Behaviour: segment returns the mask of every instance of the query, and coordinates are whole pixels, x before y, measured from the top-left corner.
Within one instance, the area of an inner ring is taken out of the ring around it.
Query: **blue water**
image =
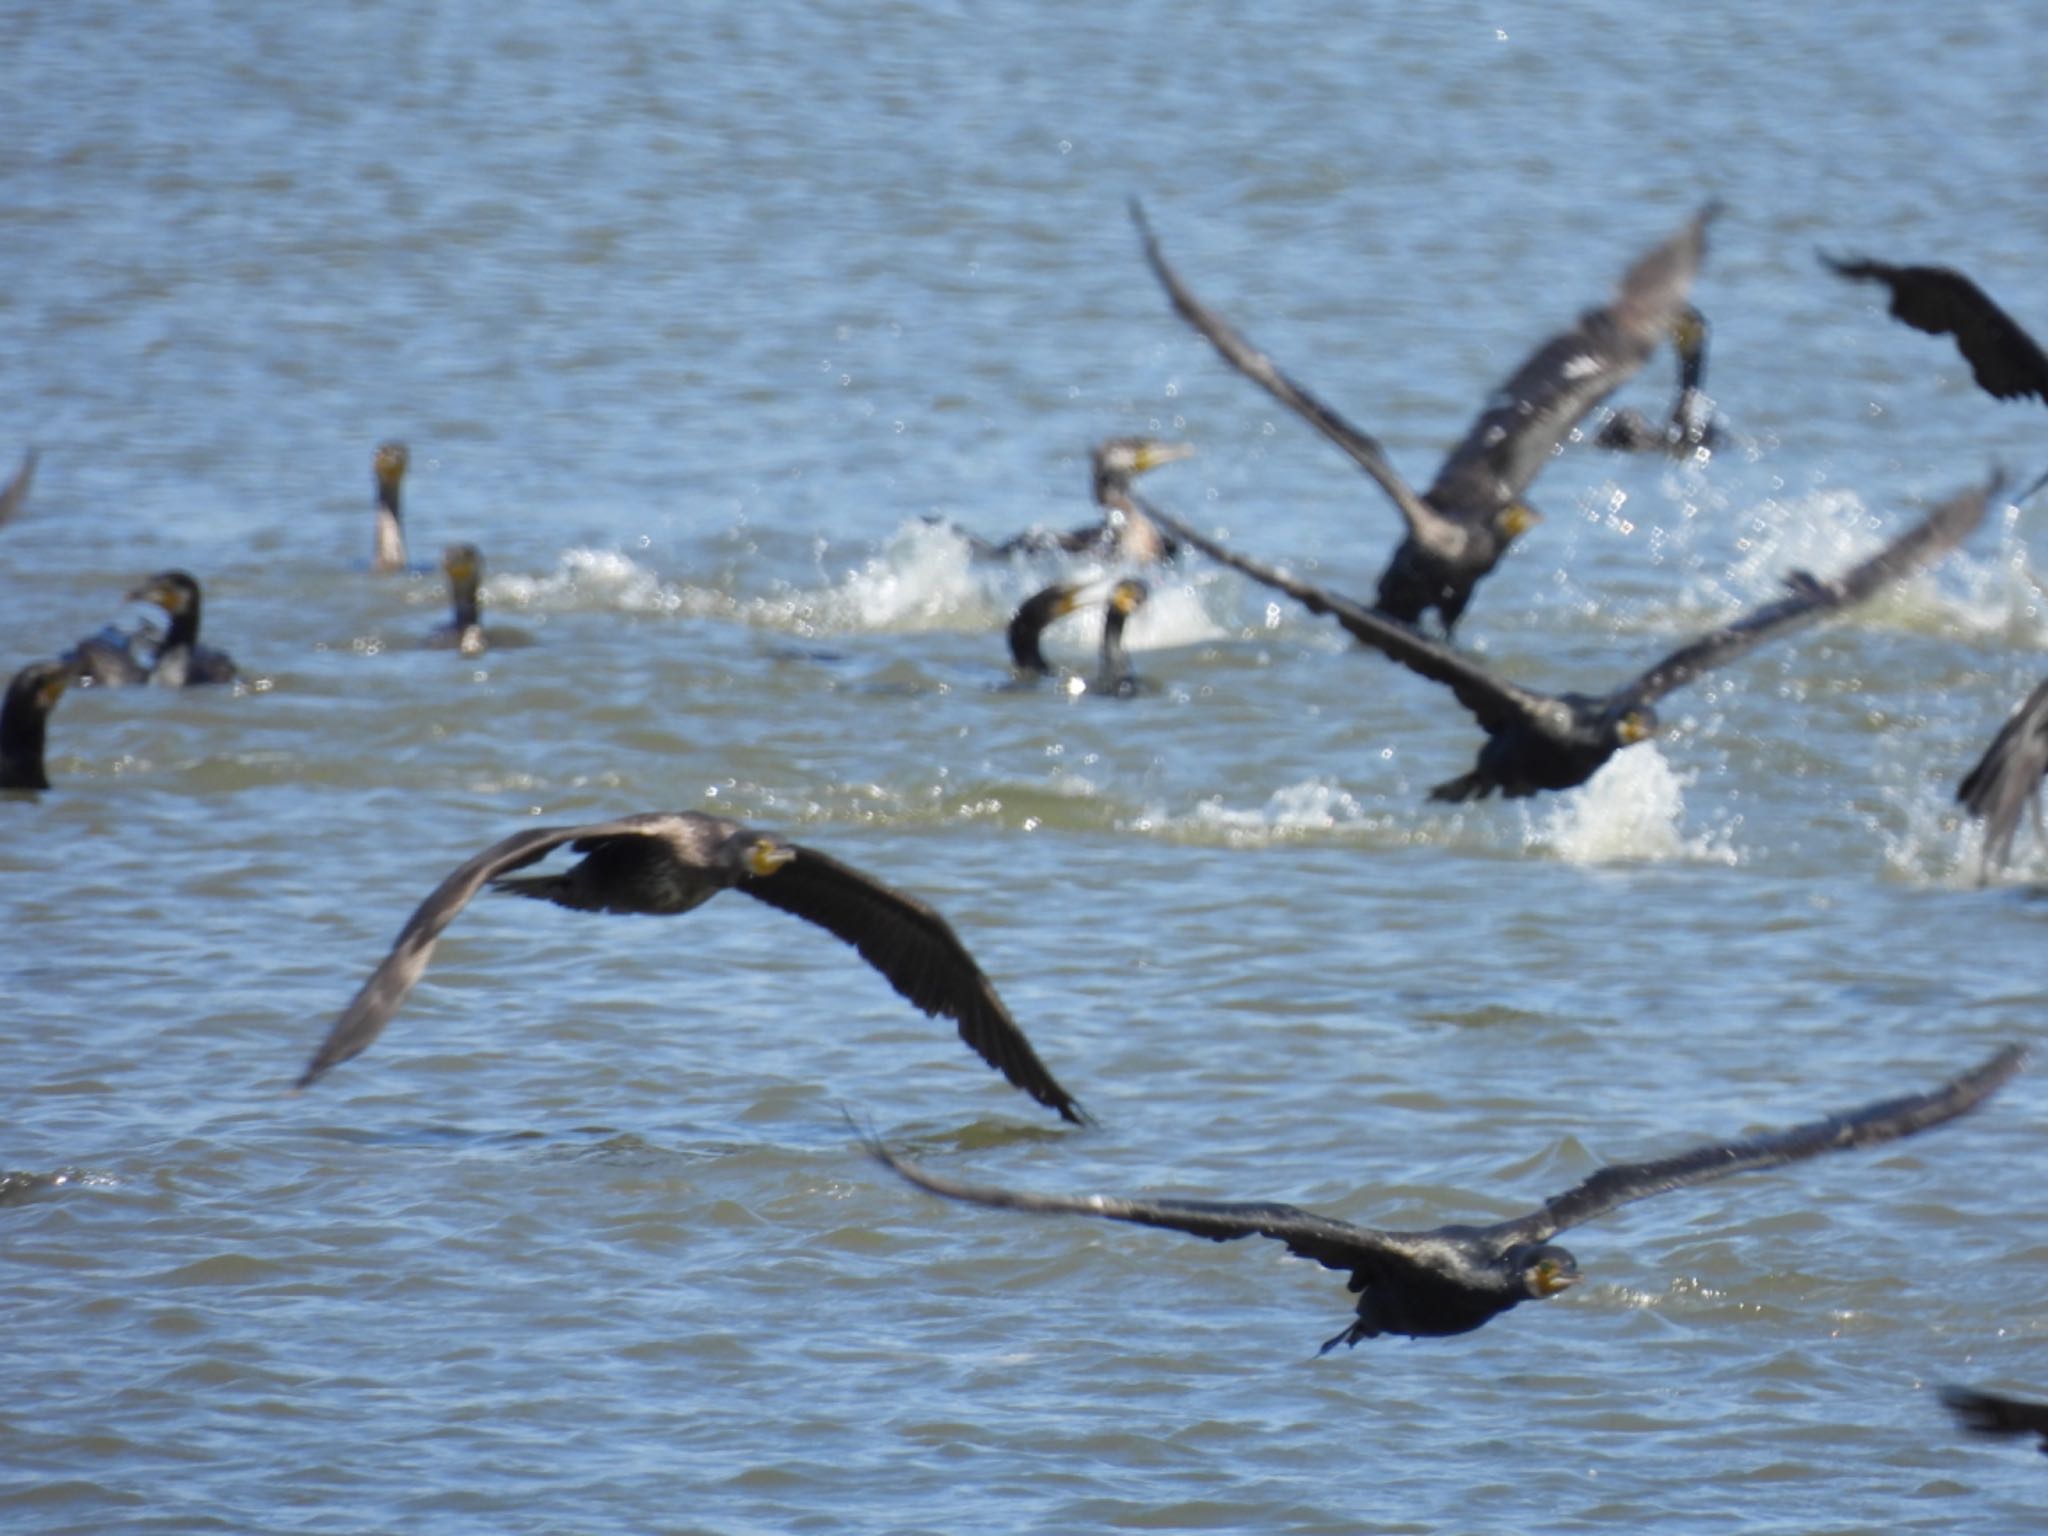
[[[1571,1234],[1588,1283],[1464,1338],[1313,1352],[1349,1315],[1341,1279],[1254,1245],[942,1205],[862,1158],[841,1107],[942,1173],[1027,1187],[1284,1199],[1371,1224],[1426,1225],[1522,1210],[1594,1167],[1913,1090],[2039,1028],[2043,850],[1982,892],[1952,783],[2047,665],[2039,504],[1996,512],[1957,557],[1843,623],[1766,649],[1668,701],[1664,734],[1568,797],[1447,810],[1423,799],[1480,741],[1452,700],[1199,561],[1157,575],[1132,641],[1153,693],[1125,704],[1003,683],[1002,624],[1055,563],[976,564],[932,514],[989,537],[1086,521],[1088,447],[1136,431],[1198,444],[1145,491],[1249,550],[1367,594],[1398,526],[1365,478],[1177,322],[1140,261],[1123,203],[1137,192],[1188,282],[1424,479],[1508,369],[1709,195],[1727,203],[1695,295],[1714,325],[1708,382],[1736,441],[1702,467],[1567,451],[1533,487],[1547,519],[1481,588],[1460,638],[1532,686],[1605,688],[1806,568],[1836,570],[1996,461],[2029,478],[2048,463],[2048,418],[1978,394],[1956,354],[1820,271],[1815,248],[1957,264],[2044,332],[2043,40],[2027,8],[1329,8],[429,6],[381,0],[307,13],[171,1],[0,12],[0,467],[41,448],[30,505],[0,536],[0,658],[11,668],[136,613],[120,595],[167,565],[206,583],[206,631],[254,680],[234,693],[72,692],[51,719],[51,793],[1,804],[0,1168],[32,1176],[0,1196],[0,1520],[9,1531],[953,1532],[972,1530],[2024,1532],[2038,1525],[2041,1465],[2029,1448],[1963,1439],[1931,1390],[1954,1379],[2048,1396],[2036,1083],[1924,1141],[1671,1196]],[[731,895],[682,920],[605,919],[480,898],[385,1039],[298,1099],[289,1080],[420,897],[460,860],[519,827],[692,806],[776,827],[922,896],[948,915],[1098,1130],[1065,1132],[824,936]],[[468,659],[421,645],[446,608],[434,561],[457,538],[486,551],[486,623],[531,642]],[[369,576],[371,449],[407,440],[412,576]],[[1661,354],[1616,401],[1661,410],[1671,374]],[[1093,637],[1073,620],[1048,649],[1085,672]]]

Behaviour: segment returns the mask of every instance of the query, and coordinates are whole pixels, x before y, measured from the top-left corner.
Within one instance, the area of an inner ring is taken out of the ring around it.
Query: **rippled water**
[[[932,513],[988,536],[1085,520],[1088,445],[1146,429],[1200,444],[1147,491],[1250,549],[1367,593],[1396,525],[1361,475],[1215,360],[1151,287],[1122,210],[1138,191],[1188,281],[1423,476],[1506,369],[1708,194],[1728,202],[1697,297],[1716,326],[1708,380],[1740,442],[1702,467],[1567,453],[1535,487],[1548,519],[1480,591],[1463,638],[1538,687],[1605,687],[1806,567],[1834,569],[1997,460],[2031,476],[2048,452],[2040,408],[1989,402],[1953,355],[1818,271],[1814,247],[1961,264],[2037,330],[2048,326],[2040,98],[2048,51],[2027,9],[1475,7],[1362,16],[1309,7],[454,7],[381,0],[316,12],[86,3],[0,15],[9,129],[0,139],[0,465],[41,446],[30,508],[0,535],[0,636],[9,668],[131,614],[120,593],[170,564],[207,583],[206,633],[259,681],[244,692],[73,692],[52,718],[51,794],[0,805],[7,1033],[0,1102],[0,1516],[9,1531],[1955,1531],[2034,1529],[2043,1468],[2028,1448],[1963,1440],[1929,1390],[1951,1378],[2048,1395],[2038,1086],[2025,1077],[1981,1115],[1920,1142],[1673,1196],[1572,1234],[1589,1283],[1465,1338],[1313,1352],[1349,1315],[1341,1281],[1276,1249],[939,1204],[860,1156],[841,1106],[943,1172],[1024,1186],[1273,1197],[1395,1226],[1512,1212],[1611,1161],[1912,1090],[2038,1027],[2045,853],[1980,892],[1951,785],[2046,664],[2048,615],[2025,565],[2041,506],[1994,516],[1959,556],[1845,623],[1769,649],[1669,701],[1665,733],[1568,797],[1447,810],[1423,794],[1468,765],[1479,734],[1445,696],[1235,578],[1194,563],[1163,576],[1133,629],[1145,698],[1004,691],[1000,626],[1053,564],[976,565]],[[609,919],[480,900],[386,1038],[297,1100],[288,1081],[417,899],[460,859],[522,825],[695,805],[779,827],[927,897],[951,917],[1099,1130],[1063,1131],[825,937],[733,897],[681,920]],[[484,546],[486,621],[530,641],[470,660],[420,644],[445,604],[431,561],[454,538]],[[370,578],[369,451],[407,438],[416,576]],[[1624,398],[1656,411],[1670,379],[1660,356]],[[1085,671],[1093,641],[1078,620],[1050,648]]]

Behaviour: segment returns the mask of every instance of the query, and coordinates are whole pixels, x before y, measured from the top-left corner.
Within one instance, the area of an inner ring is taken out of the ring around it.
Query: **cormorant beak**
[[[1631,710],[1621,718],[1617,728],[1617,737],[1623,746],[1630,746],[1650,738],[1655,733],[1654,721],[1643,711]]]
[[[374,457],[375,472],[380,484],[393,485],[401,480],[407,469],[409,461],[409,452],[405,445],[393,442],[380,445]]]
[[[1134,472],[1145,472],[1165,464],[1193,456],[1197,451],[1194,445],[1187,443],[1146,442],[1134,455]]]
[[[1547,1298],[1560,1293],[1577,1283],[1581,1277],[1578,1273],[1553,1260],[1546,1259],[1536,1264],[1532,1277],[1534,1290],[1539,1298]]]
[[[796,851],[792,848],[764,839],[755,842],[747,850],[744,861],[749,873],[757,877],[767,877],[796,859]]]
[[[1519,537],[1542,521],[1541,514],[1525,503],[1516,502],[1506,509],[1501,520],[1501,526],[1509,538]]]
[[[63,695],[71,680],[69,672],[59,671],[46,678],[40,686],[37,696],[38,706],[42,713],[47,713]]]
[[[178,590],[166,583],[150,581],[144,583],[125,594],[125,601],[151,603],[161,608],[167,613],[175,615],[182,610],[182,598]]]
[[[1126,580],[1119,582],[1111,592],[1109,601],[1117,611],[1127,617],[1143,605],[1148,594],[1144,584],[1134,581]]]

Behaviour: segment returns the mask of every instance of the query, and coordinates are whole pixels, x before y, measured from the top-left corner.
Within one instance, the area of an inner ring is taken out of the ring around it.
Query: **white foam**
[[[1524,834],[1525,846],[1545,850],[1571,864],[1598,864],[1682,859],[1731,864],[1740,860],[1726,832],[1688,839],[1682,833],[1685,779],[1672,769],[1652,742],[1619,751],[1584,785],[1554,798],[1540,816],[1532,816]]]
[[[1235,846],[1253,846],[1288,840],[1305,833],[1341,830],[1368,830],[1387,823],[1388,817],[1376,816],[1340,785],[1326,778],[1314,778],[1274,791],[1262,806],[1246,808],[1228,806],[1221,795],[1205,798],[1186,816],[1173,816],[1156,806],[1120,826],[1141,832],[1187,830],[1207,835],[1221,834],[1225,841]]]

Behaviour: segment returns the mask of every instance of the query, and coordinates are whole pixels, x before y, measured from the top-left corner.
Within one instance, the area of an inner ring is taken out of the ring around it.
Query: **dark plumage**
[[[1891,293],[1890,315],[1928,334],[1953,336],[1979,387],[1999,400],[2033,396],[2048,403],[2048,357],[2037,343],[1969,278],[1953,269],[1927,266],[1896,266],[1865,258],[1840,259],[1818,252],[1823,263],[1845,279],[1884,283]]]
[[[1976,526],[2001,480],[1995,475],[1983,488],[1958,493],[1875,554],[1831,582],[1797,571],[1786,582],[1788,593],[1683,646],[1625,684],[1605,694],[1544,693],[1503,680],[1474,660],[1408,625],[1229,550],[1155,507],[1151,515],[1186,542],[1254,579],[1294,597],[1313,612],[1332,615],[1355,637],[1423,676],[1448,686],[1489,735],[1472,772],[1433,787],[1430,798],[1458,802],[1500,792],[1509,799],[1573,787],[1588,780],[1617,750],[1653,736],[1658,726],[1654,702],[1712,668],[1723,665],[1765,641],[1865,600],[1949,550]]]
[[[31,446],[25,453],[15,474],[0,490],[0,525],[4,525],[14,519],[26,504],[38,460],[38,451]]]
[[[390,952],[338,1018],[296,1084],[303,1089],[332,1067],[360,1053],[376,1039],[422,975],[441,934],[484,885],[584,911],[670,915],[690,911],[725,889],[738,891],[818,925],[854,947],[898,992],[926,1013],[954,1018],[964,1041],[1013,1084],[1073,1123],[1085,1119],[1077,1104],[1044,1067],[990,983],[945,919],[928,905],[820,852],[726,820],[693,812],[639,814],[582,826],[528,829],[504,839],[459,866],[420,904],[401,930]],[[507,879],[566,843],[586,857],[560,874]]]
[[[1671,335],[1679,367],[1679,387],[1666,421],[1654,423],[1634,408],[1622,408],[1609,416],[1594,439],[1596,446],[1610,451],[1663,454],[1681,458],[1717,448],[1722,435],[1715,419],[1713,402],[1703,391],[1708,332],[1706,319],[1694,306],[1685,305]]]
[[[1007,638],[1013,662],[1020,671],[1038,676],[1051,676],[1054,670],[1042,653],[1040,641],[1044,630],[1053,622],[1085,604],[1089,583],[1056,583],[1031,596],[1021,605],[1008,627]],[[1149,589],[1144,582],[1128,578],[1117,582],[1107,593],[1097,678],[1092,691],[1128,698],[1140,689],[1122,639],[1128,618],[1147,602]]]
[[[1980,1065],[1929,1092],[1907,1095],[1754,1138],[1712,1143],[1656,1160],[1603,1167],[1568,1191],[1524,1215],[1482,1226],[1454,1224],[1419,1232],[1370,1229],[1280,1203],[1035,1194],[954,1182],[917,1168],[870,1139],[869,1151],[904,1178],[933,1193],[985,1205],[1041,1213],[1087,1215],[1186,1232],[1220,1242],[1258,1235],[1284,1242],[1291,1252],[1350,1275],[1349,1288],[1358,1293],[1357,1320],[1323,1346],[1324,1351],[1385,1333],[1422,1337],[1467,1333],[1526,1300],[1547,1298],[1577,1282],[1580,1273],[1573,1254],[1549,1241],[1557,1233],[1651,1195],[1832,1152],[1880,1144],[1928,1130],[1975,1108],[2024,1065],[2025,1051],[2009,1045]]]
[[[2002,1437],[2039,1436],[2041,1453],[2048,1454],[2048,1404],[2004,1396],[1965,1387],[1946,1386],[1941,1389],[1942,1400],[1965,1428],[1982,1435]]]
[[[1528,486],[1585,414],[1637,371],[1678,321],[1703,253],[1705,228],[1716,209],[1709,205],[1628,269],[1610,305],[1583,313],[1573,328],[1547,339],[1494,394],[1420,496],[1393,469],[1382,445],[1302,387],[1187,289],[1162,253],[1136,199],[1130,204],[1149,264],[1180,315],[1209,340],[1224,360],[1314,426],[1362,467],[1392,500],[1407,523],[1407,533],[1380,579],[1376,608],[1411,625],[1435,607],[1449,636],[1479,580],[1494,568],[1511,541],[1540,519],[1523,498]]]
[[[1059,552],[1092,556],[1109,562],[1156,563],[1173,557],[1175,547],[1152,524],[1131,494],[1131,483],[1138,475],[1193,455],[1193,445],[1140,437],[1119,437],[1099,443],[1091,452],[1092,494],[1101,514],[1099,521],[1061,533],[1036,528],[995,544],[971,534],[965,535],[977,557],[1005,558],[1021,553]]]
[[[403,442],[388,441],[379,445],[374,454],[373,467],[377,501],[372,570],[379,573],[402,572],[407,564],[401,514],[401,493],[403,480],[409,465],[409,450]]]
[[[198,644],[203,600],[197,581],[185,571],[171,570],[154,575],[128,594],[128,600],[153,603],[162,608],[171,620],[168,630],[157,648],[147,679],[156,686],[176,687],[234,683],[240,676],[231,658],[223,651]]]
[[[0,708],[0,790],[42,790],[50,788],[44,762],[47,717],[73,676],[69,662],[48,660],[29,663],[13,675]]]
[[[2044,774],[2048,774],[2048,680],[2044,680],[2003,724],[1980,759],[1959,784],[1956,795],[1971,817],[1986,821],[1979,873],[1980,881],[2009,860],[2021,816],[2028,804],[2033,806],[2037,838],[2048,841],[2041,824],[2040,793]]]
[[[480,600],[483,560],[479,548],[470,542],[448,545],[444,552],[443,569],[449,580],[452,605],[452,621],[430,632],[428,644],[438,648],[452,648],[467,656],[479,655],[487,649],[488,641],[481,623]]]

